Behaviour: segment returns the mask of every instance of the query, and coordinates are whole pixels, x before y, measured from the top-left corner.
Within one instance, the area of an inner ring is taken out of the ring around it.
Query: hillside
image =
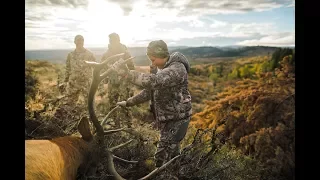
[[[194,147],[184,153],[184,158],[179,161],[181,168],[178,175],[179,179],[237,179],[241,180],[254,179],[295,179],[295,110],[295,51],[291,49],[278,49],[273,54],[267,55],[242,57],[226,61],[222,59],[208,63],[192,65],[189,75],[189,89],[192,96],[192,103],[193,113],[191,122],[186,136],[182,143],[182,148],[194,142]],[[26,132],[33,138],[56,137],[76,133],[76,123],[86,107],[74,107],[56,100],[60,95],[57,85],[64,71],[63,66],[42,61],[26,61],[26,99],[25,103],[26,111]],[[146,121],[148,114],[148,103],[129,109],[134,118],[133,125],[140,135],[146,138],[138,145],[132,145],[119,151],[117,155],[129,159],[139,160],[139,168],[122,165],[116,168],[129,177],[140,177],[154,169],[151,158],[155,150],[155,146],[159,136],[157,131],[152,128],[152,123]],[[131,138],[126,135],[122,134],[112,136],[107,140],[109,144],[120,144]],[[98,93],[96,101],[98,114],[102,114],[100,118],[108,112],[101,111],[100,107],[104,107],[106,99]],[[169,167],[165,173],[161,173],[153,179],[168,179],[167,175],[175,172],[175,168]],[[139,66],[136,70],[147,72],[148,66]],[[106,172],[101,170],[103,175],[107,176]],[[135,94],[141,90],[137,88]],[[101,166],[106,166],[103,162]]]
[[[211,62],[217,58],[222,59],[232,59],[242,57],[264,55],[272,54],[275,50],[280,48],[272,47],[257,46],[247,47],[229,47],[231,48],[225,47],[186,47],[182,46],[180,47],[169,47],[169,52],[171,53],[175,51],[179,51],[188,57],[191,61],[196,63]],[[56,63],[64,63],[67,55],[72,49],[66,50],[37,50],[25,51],[25,60],[33,59],[44,60]],[[150,64],[146,56],[146,51],[145,47],[128,47],[129,52],[134,56],[135,56],[134,63],[139,66],[145,66]],[[97,60],[100,61],[102,54],[107,50],[104,48],[87,48],[93,52]]]
[[[182,53],[193,58],[203,58],[222,57],[245,57],[249,56],[266,55],[271,54],[276,50],[280,48],[275,47],[255,46],[251,46],[249,47],[229,48],[206,47],[197,47],[180,49],[178,50]]]

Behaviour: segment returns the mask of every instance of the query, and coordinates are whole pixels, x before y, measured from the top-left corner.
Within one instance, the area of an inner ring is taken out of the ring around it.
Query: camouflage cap
[[[151,41],[148,46],[147,49],[147,55],[149,55],[160,58],[165,58],[169,56],[168,48],[166,43],[162,40],[154,40],[156,41]]]

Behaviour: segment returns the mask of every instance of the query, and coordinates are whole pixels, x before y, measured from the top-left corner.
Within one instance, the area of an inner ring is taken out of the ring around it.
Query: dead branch
[[[161,166],[162,167],[157,168],[147,175],[142,178],[138,179],[139,180],[144,180],[149,179],[154,176],[158,173],[162,171],[163,170],[174,161],[180,157],[182,156],[180,155],[178,155],[176,156],[166,163]]]

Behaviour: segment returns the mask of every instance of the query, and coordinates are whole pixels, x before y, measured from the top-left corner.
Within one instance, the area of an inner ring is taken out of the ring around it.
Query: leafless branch
[[[158,173],[162,171],[163,170],[174,161],[180,157],[182,155],[178,155],[176,156],[166,163],[161,166],[162,167],[157,168],[147,175],[142,178],[138,179],[139,180],[144,180],[149,179],[154,176]]]

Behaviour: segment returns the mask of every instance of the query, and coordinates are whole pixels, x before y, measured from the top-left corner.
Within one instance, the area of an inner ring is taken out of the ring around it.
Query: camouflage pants
[[[125,84],[108,84],[108,91],[109,107],[108,111],[110,112],[116,105],[116,103],[122,101],[126,101],[129,97],[133,96],[133,93],[131,89]],[[131,127],[131,115],[128,109],[122,108],[121,108],[115,112],[112,115],[111,113],[111,118],[114,119],[115,125],[118,127],[120,127],[120,122],[126,122],[127,126],[130,127]]]
[[[160,133],[160,140],[157,146],[157,150],[155,154],[156,167],[158,167],[165,163],[174,157],[180,154],[180,144],[183,138],[185,137],[191,117],[185,119],[177,121],[171,121],[162,125]]]
[[[86,87],[73,86],[72,84],[68,84],[67,88],[65,89],[68,91],[66,91],[68,98],[69,99],[71,103],[75,103],[72,105],[75,105],[84,104],[86,108],[87,104],[88,96],[88,88]]]

